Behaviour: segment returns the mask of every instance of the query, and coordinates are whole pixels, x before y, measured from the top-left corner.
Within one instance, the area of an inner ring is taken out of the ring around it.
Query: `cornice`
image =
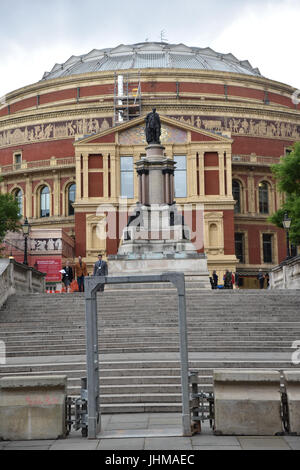
[[[231,105],[227,103],[204,103],[199,100],[199,103],[189,103],[179,104],[178,101],[155,104],[160,113],[168,114],[173,113],[181,115],[192,113],[200,115],[206,113],[212,113],[217,116],[226,114],[229,116],[235,115],[238,117],[243,117],[279,120],[289,120],[293,119],[298,123],[300,119],[300,111],[280,108],[278,109],[272,107],[272,109],[262,105],[258,105],[254,106],[249,104],[239,105],[235,104]],[[79,119],[86,116],[93,115],[93,117],[108,117],[113,116],[114,109],[112,105],[102,104],[96,105],[94,103],[90,106],[77,107],[71,106],[64,109],[56,108],[51,111],[39,110],[32,110],[22,115],[13,115],[5,116],[0,118],[0,129],[6,127],[17,127],[29,122],[39,122],[42,120],[63,120],[63,118],[69,119],[73,117]],[[143,115],[146,115],[153,107],[153,100],[149,103],[145,102],[143,105]]]

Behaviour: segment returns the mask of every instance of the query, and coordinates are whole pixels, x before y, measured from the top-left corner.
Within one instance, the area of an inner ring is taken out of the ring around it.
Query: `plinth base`
[[[209,274],[207,266],[207,259],[204,254],[181,252],[183,253],[148,253],[138,254],[132,253],[125,255],[112,255],[108,257],[109,265],[109,271],[110,275],[123,276],[131,275],[160,274],[168,272],[183,272],[185,276],[186,286],[189,288],[194,287],[196,288],[211,289],[209,278]]]

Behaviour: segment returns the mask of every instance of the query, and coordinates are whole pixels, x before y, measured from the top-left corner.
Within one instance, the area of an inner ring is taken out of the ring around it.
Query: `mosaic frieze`
[[[120,133],[119,138],[119,143],[122,145],[147,145],[145,134],[145,125],[141,125],[129,129]],[[187,142],[187,132],[181,129],[162,124],[161,135],[161,144],[177,143],[179,144]]]
[[[0,132],[0,147],[11,145],[16,145],[53,139],[70,138],[75,137],[77,135],[88,135],[104,131],[112,127],[112,118],[92,118],[90,119],[85,119],[73,120],[56,123],[49,123],[37,125],[27,126],[15,129]]]
[[[228,131],[235,135],[244,135],[264,137],[270,138],[277,137],[296,139],[300,139],[300,125],[295,125],[290,123],[244,118],[240,118],[201,116],[169,116],[169,117],[177,120],[182,123],[191,125],[203,130],[217,132]]]

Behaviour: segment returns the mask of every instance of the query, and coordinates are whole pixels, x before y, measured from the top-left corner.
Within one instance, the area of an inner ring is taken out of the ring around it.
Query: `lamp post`
[[[286,231],[286,236],[287,250],[287,254],[286,258],[287,260],[291,258],[290,253],[289,233],[290,228],[292,220],[292,219],[288,217],[288,213],[286,212],[285,212],[283,220],[283,226]]]
[[[30,232],[30,228],[31,228],[27,218],[27,216],[24,223],[22,226],[22,228],[24,239],[25,244],[24,249],[24,259],[23,264],[27,266],[28,266],[28,239]]]

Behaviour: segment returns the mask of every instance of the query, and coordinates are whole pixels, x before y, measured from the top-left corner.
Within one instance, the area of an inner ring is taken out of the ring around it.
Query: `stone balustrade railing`
[[[38,271],[32,268],[16,262],[16,260],[0,259],[0,308],[9,297],[14,294],[23,292],[26,293],[40,293],[45,292],[45,274]]]
[[[232,163],[240,163],[252,165],[265,165],[269,166],[273,164],[277,164],[280,162],[280,158],[271,156],[260,156],[253,154],[251,155],[232,155]]]
[[[295,257],[283,262],[279,265],[272,269],[270,273],[270,289],[300,289],[300,256]]]
[[[60,167],[71,166],[75,166],[75,156],[60,158],[52,157],[46,160],[32,161],[28,162],[24,160],[21,163],[2,166],[0,166],[0,174],[5,175],[12,173],[19,172],[33,171],[37,169],[44,168]]]

